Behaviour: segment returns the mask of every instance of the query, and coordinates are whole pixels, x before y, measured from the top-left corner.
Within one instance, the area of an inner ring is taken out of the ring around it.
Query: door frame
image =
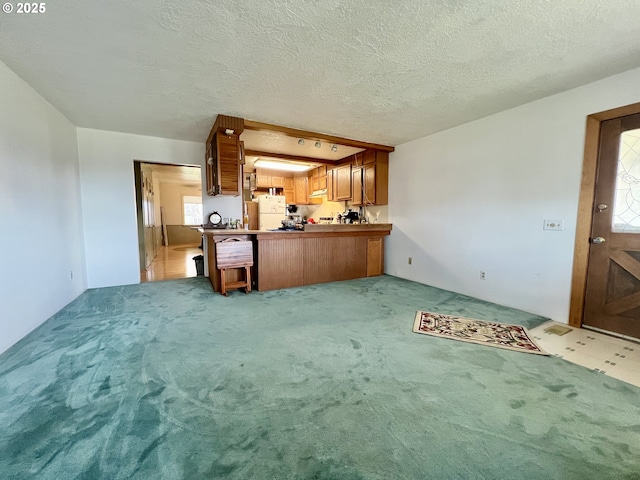
[[[616,118],[640,113],[640,103],[633,104],[593,114],[587,116],[582,177],[578,207],[571,288],[569,319],[569,325],[578,328],[582,327],[586,293],[587,275],[590,245],[589,240],[591,232],[594,211],[593,207],[595,195],[597,162],[600,144],[600,128],[602,122]]]

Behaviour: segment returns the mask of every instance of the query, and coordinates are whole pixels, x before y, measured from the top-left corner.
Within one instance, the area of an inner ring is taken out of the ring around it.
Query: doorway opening
[[[160,164],[147,162],[134,161],[134,166],[139,254],[140,282],[196,277],[198,272],[193,257],[202,254],[201,234],[194,228],[201,226],[203,217],[202,210],[202,187],[201,170],[200,166]]]

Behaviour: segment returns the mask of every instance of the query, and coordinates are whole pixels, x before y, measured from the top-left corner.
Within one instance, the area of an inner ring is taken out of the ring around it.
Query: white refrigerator
[[[265,230],[276,229],[282,226],[282,220],[284,220],[286,216],[285,196],[269,195],[260,195],[258,198],[258,206],[259,228],[261,230]]]

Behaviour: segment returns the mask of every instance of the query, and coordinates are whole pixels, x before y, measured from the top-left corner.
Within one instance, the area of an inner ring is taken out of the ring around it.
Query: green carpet
[[[546,319],[393,277],[382,277],[245,295],[237,291],[226,298],[212,292],[207,279],[199,278],[89,290],[0,357],[0,479],[435,479],[640,479],[640,389],[554,357],[530,355],[411,333],[417,309],[534,327]]]

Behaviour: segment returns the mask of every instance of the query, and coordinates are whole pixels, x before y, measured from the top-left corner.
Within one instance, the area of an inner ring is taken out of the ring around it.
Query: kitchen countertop
[[[392,224],[388,223],[372,224],[306,224],[303,230],[255,230],[233,229],[217,229],[202,227],[197,229],[202,233],[213,235],[236,235],[293,234],[316,233],[326,233],[369,232],[390,231],[392,228]]]
[[[392,229],[392,224],[388,223],[373,223],[369,224],[306,224],[303,231],[314,232],[336,232],[355,231],[353,232],[366,231],[370,232],[375,231],[387,231]]]

